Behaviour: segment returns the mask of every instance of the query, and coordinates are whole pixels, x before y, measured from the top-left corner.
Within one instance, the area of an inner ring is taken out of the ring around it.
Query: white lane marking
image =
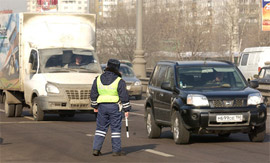
[[[151,153],[162,156],[167,157],[174,157],[174,155],[172,155],[162,152],[150,149],[146,149],[145,151]]]
[[[0,108],[0,112],[4,112],[5,114],[5,110],[1,109]]]
[[[144,104],[131,103],[131,105],[140,106],[144,106]]]
[[[86,134],[86,136],[91,137],[95,136],[92,134]]]

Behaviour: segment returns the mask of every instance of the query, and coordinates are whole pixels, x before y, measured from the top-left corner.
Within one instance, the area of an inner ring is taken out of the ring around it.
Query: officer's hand
[[[128,118],[129,114],[129,112],[125,112],[125,117]]]
[[[98,109],[94,109],[94,112],[98,112]]]

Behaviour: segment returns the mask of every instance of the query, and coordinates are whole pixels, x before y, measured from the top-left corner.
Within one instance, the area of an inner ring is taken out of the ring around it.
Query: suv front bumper
[[[181,112],[181,116],[184,122],[186,128],[192,131],[199,132],[203,131],[207,133],[208,132],[220,130],[219,131],[232,131],[238,132],[236,131],[248,132],[252,127],[257,126],[264,124],[267,118],[267,110],[265,104],[255,106],[251,106],[244,108],[195,108],[190,106],[186,106]],[[222,117],[223,116],[242,116],[241,121],[234,121],[220,122],[218,121],[218,117]]]

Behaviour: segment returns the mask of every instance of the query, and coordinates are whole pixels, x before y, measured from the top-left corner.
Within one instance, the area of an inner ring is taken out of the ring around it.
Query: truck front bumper
[[[68,110],[72,110],[77,111],[75,110],[82,111],[93,111],[93,108],[91,108],[90,103],[90,99],[78,100],[71,100],[61,97],[53,96],[55,97],[45,96],[39,96],[37,99],[37,103],[41,110],[46,111]]]

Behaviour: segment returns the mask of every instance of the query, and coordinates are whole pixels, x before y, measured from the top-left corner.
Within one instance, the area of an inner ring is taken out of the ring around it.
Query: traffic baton
[[[127,138],[129,138],[129,134],[128,125],[128,119],[129,118],[125,117],[126,125],[126,132]]]

